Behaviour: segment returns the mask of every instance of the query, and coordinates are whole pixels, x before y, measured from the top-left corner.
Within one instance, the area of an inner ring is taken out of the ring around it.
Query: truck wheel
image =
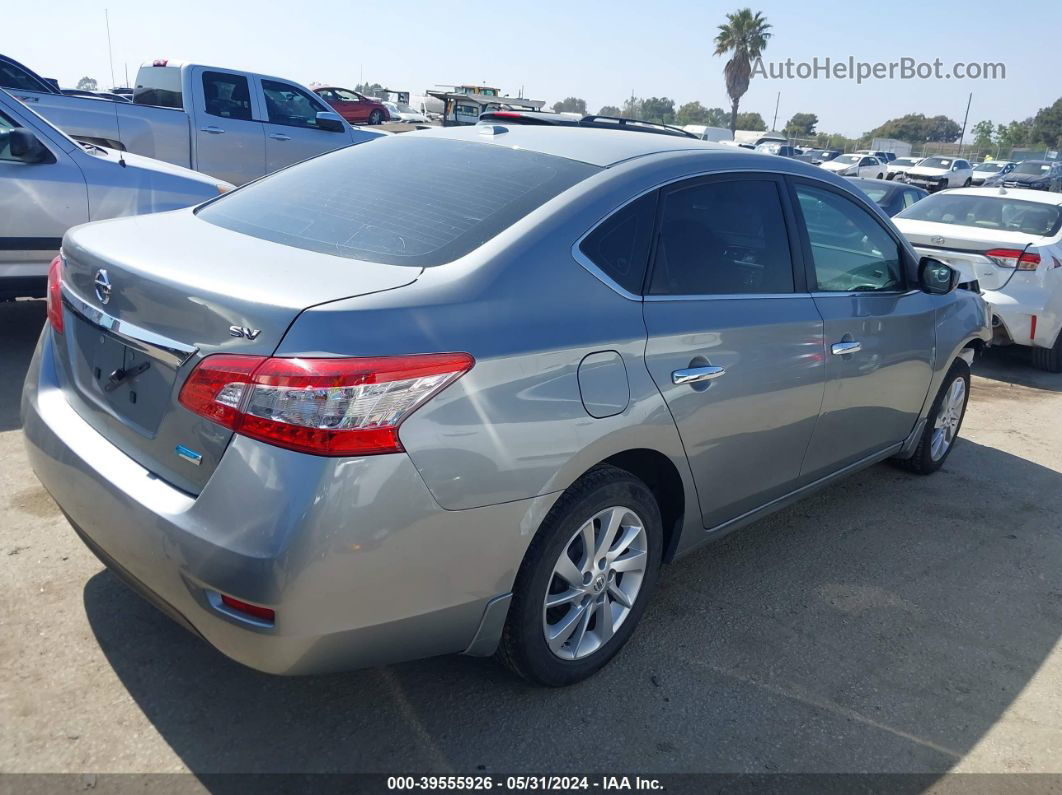
[[[612,466],[600,466],[587,473],[567,490],[550,511],[529,548],[516,578],[511,606],[496,656],[502,664],[529,681],[553,687],[569,685],[591,676],[610,661],[629,639],[646,607],[658,575],[663,543],[662,524],[656,499],[645,484],[630,473]]]
[[[1052,373],[1058,373],[1062,372],[1062,332],[1056,339],[1054,345],[1050,348],[1033,347],[1032,360],[1034,367]]]
[[[964,183],[964,187],[970,187],[972,184],[972,178],[967,178]]]
[[[371,125],[379,125],[382,119],[382,115],[379,110],[373,110],[370,115],[368,122]]]
[[[969,395],[970,377],[969,367],[963,359],[957,359],[949,370],[928,415],[924,430],[912,458],[896,461],[901,467],[917,474],[927,475],[939,470],[954,447],[964,417]]]

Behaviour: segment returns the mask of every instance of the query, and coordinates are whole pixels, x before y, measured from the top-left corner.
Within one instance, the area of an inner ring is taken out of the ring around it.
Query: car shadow
[[[1062,374],[1050,373],[1035,368],[1032,363],[1032,349],[1022,346],[988,347],[978,357],[972,370],[973,374],[1008,385],[1015,385],[1052,392],[1062,392]]]
[[[21,429],[20,400],[23,382],[45,319],[46,305],[43,300],[0,302],[0,402],[0,432]]]
[[[322,677],[284,678],[257,673],[230,661],[135,597],[108,571],[92,577],[83,592],[91,628],[115,673],[160,734],[209,789],[213,773],[242,772],[751,772],[948,772],[981,740],[1029,683],[1058,641],[1062,624],[1062,474],[1004,452],[963,439],[942,473],[924,479],[885,465],[873,467],[669,566],[629,647],[589,682],[561,690],[531,688],[488,661],[454,656]]]

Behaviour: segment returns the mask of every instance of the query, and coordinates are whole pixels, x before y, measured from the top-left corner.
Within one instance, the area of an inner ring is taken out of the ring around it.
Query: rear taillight
[[[62,256],[56,256],[51,262],[48,273],[46,295],[46,311],[48,320],[52,328],[58,333],[62,334],[64,330],[64,325],[62,309],[61,285],[62,277]]]
[[[190,410],[239,434],[297,451],[328,456],[367,455],[402,451],[397,429],[410,414],[472,367],[475,360],[464,352],[386,357],[346,358],[277,358],[221,354],[205,357],[190,374],[181,391],[179,402]]]
[[[1016,249],[997,248],[987,251],[985,255],[1001,267],[1027,271],[1036,270],[1041,260],[1039,254],[1035,252]]]

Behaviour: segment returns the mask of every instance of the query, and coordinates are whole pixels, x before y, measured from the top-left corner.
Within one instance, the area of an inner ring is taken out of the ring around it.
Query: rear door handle
[[[831,348],[832,355],[844,355],[856,353],[861,351],[861,343],[856,341],[846,341],[842,342],[834,343]]]
[[[726,371],[724,367],[716,366],[701,366],[673,371],[672,376],[673,384],[678,385],[708,381],[716,379],[724,375]]]
[[[287,141],[292,140],[290,136],[280,133],[274,133],[267,136],[271,139],[279,141]]]
[[[223,134],[226,130],[216,126],[210,125],[199,129],[200,131],[211,134]]]

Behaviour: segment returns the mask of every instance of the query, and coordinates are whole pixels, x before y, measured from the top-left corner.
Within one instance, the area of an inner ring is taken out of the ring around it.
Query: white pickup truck
[[[10,87],[9,92],[75,139],[166,161],[239,185],[283,167],[321,153],[373,139],[383,133],[353,128],[309,89],[291,81],[263,75],[195,64],[158,60],[139,68],[132,103],[66,95],[49,91]]]

